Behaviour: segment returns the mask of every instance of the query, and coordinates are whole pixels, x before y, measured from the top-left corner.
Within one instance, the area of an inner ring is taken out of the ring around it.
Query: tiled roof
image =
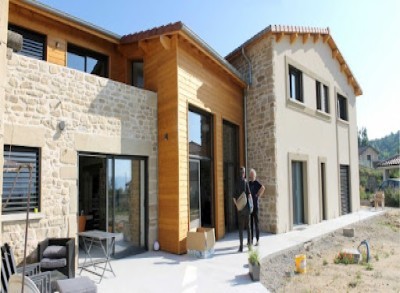
[[[380,167],[400,166],[400,154],[398,155],[396,155],[386,160],[379,162],[377,166]]]
[[[375,147],[369,146],[361,146],[363,147],[359,147],[358,152],[359,150],[359,155],[363,154],[365,151],[369,149],[369,148],[373,150],[378,154],[379,154],[379,151],[374,148]]]
[[[185,26],[182,22],[178,21],[179,22],[172,23],[147,30],[142,31],[122,36],[120,40],[122,44],[134,42],[153,37],[158,36],[180,30]]]
[[[299,26],[277,25],[270,25],[252,37],[234,50],[225,57],[228,61],[232,59],[235,55],[241,54],[241,50],[262,38],[270,34],[276,35],[278,41],[282,36],[287,35],[304,36],[303,41],[307,39],[307,34],[312,35],[316,37],[321,36],[323,37],[323,41],[327,43],[330,47],[332,51],[332,57],[338,61],[341,71],[345,74],[348,80],[352,85],[356,95],[362,95],[362,90],[337,46],[330,34],[329,28],[323,28],[309,27]]]

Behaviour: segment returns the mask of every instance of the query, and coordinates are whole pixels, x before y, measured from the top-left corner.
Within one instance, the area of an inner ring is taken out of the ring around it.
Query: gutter
[[[249,90],[252,83],[252,66],[251,61],[245,53],[245,50],[243,45],[241,48],[242,57],[243,56],[248,65],[247,87],[245,90],[244,97],[244,108],[243,106],[244,112],[244,130],[245,150],[245,160],[246,178],[248,178],[248,137],[247,132],[248,134],[247,125],[247,99]]]

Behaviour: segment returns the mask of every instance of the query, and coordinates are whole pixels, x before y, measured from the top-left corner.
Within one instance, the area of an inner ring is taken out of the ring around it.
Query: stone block
[[[60,151],[60,161],[63,163],[68,164],[72,164],[76,165],[77,163],[77,152],[73,150],[69,149],[63,149],[61,150]]]
[[[63,179],[77,179],[78,177],[77,167],[61,167],[60,170],[60,178]]]
[[[353,228],[344,228],[343,231],[343,235],[346,237],[354,237],[355,233],[355,229]]]

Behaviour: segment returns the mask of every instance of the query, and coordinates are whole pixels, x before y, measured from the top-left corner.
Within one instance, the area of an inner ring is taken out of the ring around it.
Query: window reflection
[[[67,62],[67,67],[93,74],[103,77],[108,77],[108,57],[98,53],[82,48],[69,44],[68,43]]]
[[[210,116],[194,112],[190,110],[188,115],[189,141],[189,151],[190,155],[194,155],[204,157],[211,157],[211,118]]]

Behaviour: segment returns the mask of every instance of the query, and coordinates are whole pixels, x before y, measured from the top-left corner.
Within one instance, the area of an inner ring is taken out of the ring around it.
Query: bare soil
[[[385,214],[348,226],[355,229],[355,237],[344,237],[342,228],[319,239],[286,251],[282,253],[263,260],[261,278],[262,284],[272,292],[400,292],[400,209],[388,209]],[[343,248],[357,248],[362,240],[368,240],[370,248],[370,258],[369,263],[355,264],[335,264],[334,259]],[[303,274],[294,274],[294,260],[296,254],[307,254],[307,272]]]

